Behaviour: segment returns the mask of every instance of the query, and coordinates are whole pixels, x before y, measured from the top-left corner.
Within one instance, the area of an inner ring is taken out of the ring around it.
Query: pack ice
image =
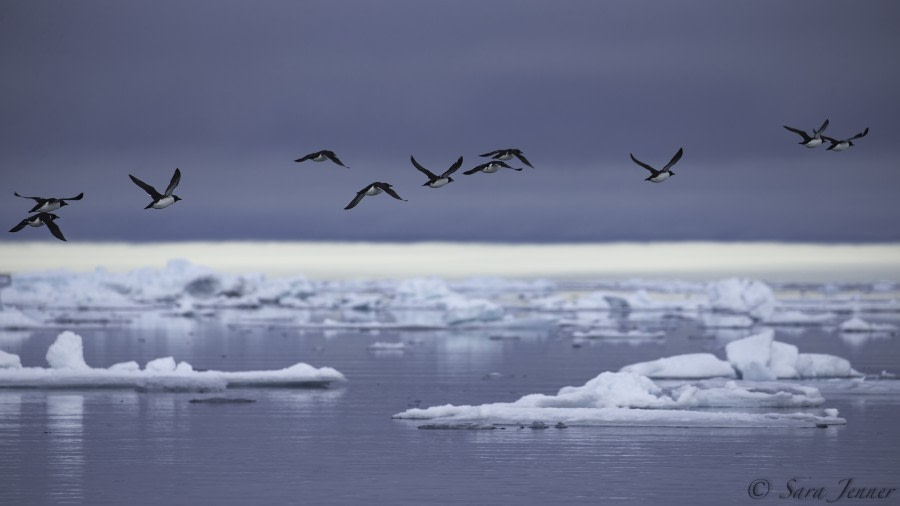
[[[34,367],[23,367],[17,355],[0,351],[0,388],[133,388],[144,391],[217,391],[237,387],[324,387],[333,382],[347,381],[342,373],[328,367],[318,368],[302,363],[278,370],[228,372],[211,370],[198,371],[186,362],[176,362],[171,356],[152,360],[141,369],[138,363],[133,361],[115,364],[107,368],[92,368],[84,361],[82,338],[78,335],[68,331],[60,333],[45,355],[50,368]]]

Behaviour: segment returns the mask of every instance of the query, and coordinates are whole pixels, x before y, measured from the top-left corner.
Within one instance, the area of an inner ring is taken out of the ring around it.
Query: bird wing
[[[414,156],[411,155],[410,159],[415,168],[427,176],[431,180],[439,179],[436,175],[421,165],[415,160]]]
[[[302,162],[314,158],[320,154],[322,152],[315,152],[306,155],[298,159],[294,160],[296,162]]]
[[[649,165],[642,162],[637,159],[630,152],[630,156],[632,160],[632,161],[639,165],[648,170],[654,175],[659,173],[661,171],[658,171]]]
[[[62,241],[67,241],[60,229],[56,224],[53,219],[42,219],[43,222],[51,232],[53,236]]]
[[[819,129],[815,130],[814,130],[813,134],[815,135],[819,135],[823,133],[829,125],[829,121],[826,117],[826,119],[820,127]]]
[[[520,161],[528,166],[533,168],[533,165],[526,159],[524,155],[517,151],[513,153]]]
[[[678,152],[674,155],[672,159],[665,165],[661,172],[666,172],[680,160],[683,154],[683,148],[679,148]]]
[[[866,136],[868,133],[869,129],[867,126],[864,131],[857,134],[849,139],[847,140],[853,140]]]
[[[16,192],[14,192],[14,195],[18,197],[29,199],[33,200],[40,203],[43,200],[48,200],[41,197],[31,197],[23,196],[19,194]]]
[[[11,229],[10,228],[9,232],[17,232],[21,230],[26,226],[28,221],[30,217],[24,219]]]
[[[442,174],[441,177],[447,177],[451,175],[458,170],[461,166],[463,162],[463,158],[461,155],[455,163]]]
[[[481,157],[492,157],[502,152],[504,150],[496,150],[491,152],[479,155]]]
[[[365,196],[365,190],[361,190],[363,191],[358,192],[354,198],[344,209],[347,210],[354,208]]]
[[[398,200],[404,200],[393,190],[389,184],[381,183],[383,184],[377,184],[376,186],[392,197]]]
[[[83,198],[84,194],[83,192],[81,193],[79,193],[76,197],[59,199],[60,200],[80,200]]]
[[[807,135],[805,131],[791,127],[783,125],[783,128],[802,136],[805,142],[811,139],[811,137]]]
[[[163,196],[151,186],[132,175],[129,174],[129,176],[134,183],[140,187],[154,199],[158,199]]]
[[[481,164],[469,170],[463,172],[464,175],[471,175],[476,173],[482,170],[486,165],[487,164]]]
[[[322,151],[322,154],[328,158],[333,162],[341,166],[349,168],[341,162],[334,152],[326,150],[327,151]]]
[[[170,196],[175,189],[178,185],[180,183],[181,175],[180,169],[176,168],[168,186],[167,187],[164,196]]]
[[[833,144],[836,144],[840,142],[840,141],[833,138],[822,135],[822,139],[829,142]]]

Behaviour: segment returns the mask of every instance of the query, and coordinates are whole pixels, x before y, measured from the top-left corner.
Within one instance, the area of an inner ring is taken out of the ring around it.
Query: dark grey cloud
[[[0,3],[0,193],[0,213],[13,226],[28,208],[12,191],[56,196],[85,190],[87,199],[64,210],[60,225],[72,240],[272,239],[576,241],[709,239],[713,240],[880,241],[900,239],[898,116],[900,8],[895,2],[447,2],[38,1]],[[537,168],[517,173],[465,176],[441,190],[422,188],[423,178],[407,161],[412,153],[428,167],[446,167],[461,154],[471,168],[480,152],[521,146]],[[850,136],[868,125],[872,132],[851,151],[836,153],[803,149],[782,123],[809,129],[830,117],[829,135]],[[163,187],[176,166],[184,171],[180,203],[163,211],[143,211],[147,197],[127,179],[128,172]],[[664,164],[680,145],[686,150],[675,177],[660,186],[642,181],[646,174],[627,158],[630,151],[649,163]],[[358,189],[375,179],[392,182],[409,203],[369,198],[350,213],[342,209]],[[352,169],[290,162],[295,157],[322,148],[334,149]],[[2,240],[42,239],[41,231],[28,230]]]

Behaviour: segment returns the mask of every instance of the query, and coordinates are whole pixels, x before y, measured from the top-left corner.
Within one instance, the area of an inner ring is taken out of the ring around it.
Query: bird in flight
[[[811,135],[806,134],[806,132],[802,130],[784,125],[783,126],[784,128],[801,136],[804,139],[798,144],[800,144],[808,148],[815,148],[823,143],[822,134],[829,125],[829,121],[827,118],[822,125],[817,129],[813,130]]]
[[[490,157],[494,159],[504,161],[512,159],[514,157],[518,158],[521,162],[528,166],[533,168],[533,166],[525,157],[520,149],[512,148],[507,149],[502,149],[479,155],[482,157]]]
[[[683,154],[683,148],[680,148],[676,154],[672,158],[661,170],[657,170],[647,164],[642,162],[635,158],[633,154],[630,154],[631,159],[637,164],[650,171],[651,175],[644,180],[659,183],[669,178],[670,176],[676,174],[669,169],[679,161]]]
[[[144,182],[134,176],[129,174],[132,181],[150,195],[154,200],[144,208],[162,209],[182,199],[172,193],[180,182],[181,176],[180,169],[176,168],[168,186],[167,187],[165,193],[160,193],[155,188]]]
[[[11,229],[9,232],[17,232],[28,226],[35,227],[46,226],[50,231],[53,236],[62,241],[66,241],[66,239],[54,220],[60,218],[55,214],[42,212],[24,219]]]
[[[354,198],[344,209],[347,210],[351,209],[357,205],[366,196],[372,196],[377,195],[383,192],[386,193],[395,199],[405,201],[407,200],[401,198],[393,189],[391,184],[380,182],[373,182],[359,191]]]
[[[502,161],[492,160],[492,161],[479,165],[463,173],[465,175],[470,175],[474,174],[478,172],[488,173],[492,173],[496,172],[501,168],[507,168],[512,170],[519,171],[524,170],[521,168],[514,168]]]
[[[417,169],[428,177],[430,180],[422,185],[432,188],[439,188],[453,181],[450,175],[457,171],[461,166],[463,162],[463,157],[461,157],[449,168],[440,175],[436,175],[418,163],[413,155],[410,158],[412,163]]]
[[[863,137],[867,135],[869,131],[869,127],[866,127],[865,130],[849,138],[850,139],[839,140],[824,136],[822,138],[832,144],[825,150],[842,151],[848,149],[855,144],[852,141]]]
[[[70,205],[65,201],[72,200],[81,200],[84,196],[83,192],[72,198],[54,198],[32,197],[27,197],[14,192],[14,195],[18,197],[34,200],[37,204],[28,212],[50,212],[58,209],[63,206]]]
[[[321,162],[326,160],[330,160],[334,163],[341,166],[349,168],[340,161],[333,151],[327,150],[324,150],[312,153],[311,153],[304,156],[293,161],[300,163],[305,161],[310,160],[317,162]]]

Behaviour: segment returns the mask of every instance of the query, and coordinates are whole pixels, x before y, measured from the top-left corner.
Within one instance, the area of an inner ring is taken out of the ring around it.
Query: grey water
[[[748,331],[707,332],[686,321],[667,322],[665,339],[620,342],[596,340],[579,347],[558,330],[364,331],[311,331],[270,326],[229,327],[214,320],[173,319],[169,325],[126,328],[81,328],[87,362],[95,368],[133,359],[142,362],[170,354],[199,368],[230,370],[276,369],[301,361],[342,371],[350,381],[324,389],[238,389],[222,394],[142,393],[126,390],[0,390],[0,504],[32,505],[55,504],[603,504],[760,504],[750,495],[768,484],[767,503],[782,503],[789,479],[797,487],[825,487],[829,498],[839,497],[845,479],[853,479],[853,486],[900,487],[900,400],[895,396],[827,397],[826,407],[838,408],[849,424],[825,429],[771,428],[759,429],[606,427],[537,430],[513,428],[485,431],[419,430],[420,422],[391,419],[391,415],[415,406],[511,401],[529,393],[554,393],[563,386],[580,385],[604,371],[677,353],[709,351],[723,357],[725,343]],[[897,372],[900,337],[848,338],[827,329],[778,330],[776,339],[797,344],[802,351],[842,355],[863,373]],[[43,356],[59,331],[45,330],[24,333],[0,332],[3,349],[21,355],[24,366],[46,365]],[[189,400],[222,395],[256,400],[241,404],[197,404]],[[371,352],[366,347],[377,341],[409,343],[405,352]],[[872,504],[900,504],[897,491],[886,499],[865,501]]]

